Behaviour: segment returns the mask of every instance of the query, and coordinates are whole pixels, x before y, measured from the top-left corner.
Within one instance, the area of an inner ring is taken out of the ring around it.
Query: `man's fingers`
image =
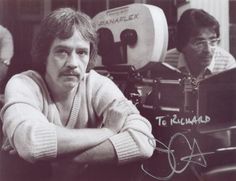
[[[2,150],[7,151],[9,151],[14,148],[10,147],[12,146],[8,144],[7,145],[3,145],[2,148]]]
[[[13,149],[9,151],[9,154],[12,155],[16,155],[17,153],[15,149]]]

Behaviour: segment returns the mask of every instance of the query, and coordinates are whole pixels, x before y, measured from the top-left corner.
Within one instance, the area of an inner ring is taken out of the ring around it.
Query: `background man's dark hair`
[[[217,38],[220,36],[219,25],[218,21],[212,16],[203,10],[201,9],[188,9],[181,15],[180,19],[177,24],[177,28],[176,45],[176,49],[177,47],[178,51],[181,51],[183,47],[187,44],[190,38],[193,34],[195,32],[200,28],[209,28],[215,31]]]

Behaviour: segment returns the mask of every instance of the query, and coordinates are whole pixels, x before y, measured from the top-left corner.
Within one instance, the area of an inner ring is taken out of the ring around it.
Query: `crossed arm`
[[[128,100],[116,101],[109,106],[109,109],[102,128],[93,128],[71,129],[62,127],[49,121],[47,117],[42,113],[41,108],[37,107],[37,104],[31,104],[32,98],[27,101],[10,102],[12,101],[7,99],[7,103],[2,110],[1,115],[4,121],[3,126],[4,133],[8,138],[10,142],[10,147],[14,148],[22,158],[30,162],[45,159],[51,159],[65,155],[76,155],[73,160],[79,163],[117,162],[122,163],[128,162],[133,160],[137,160],[149,157],[152,155],[153,150],[152,146],[148,143],[148,139],[152,137],[151,132],[151,127],[149,123],[145,118],[141,117],[135,107],[126,107]],[[9,145],[5,145],[5,149],[9,149]],[[32,95],[24,94],[27,98]],[[13,99],[17,99],[16,95]]]
[[[136,134],[140,134],[141,137],[146,138],[147,136],[142,133],[132,130],[132,122],[136,122],[135,125],[140,123],[136,120],[131,120],[127,123],[125,112],[122,111],[118,114],[123,114],[124,118],[116,122],[112,121],[111,122],[107,121],[103,128],[94,128],[74,129],[70,129],[58,126],[47,122],[47,121],[40,123],[32,121],[24,121],[20,122],[12,134],[8,131],[8,138],[10,138],[11,145],[17,152],[21,157],[30,162],[33,162],[42,159],[52,158],[58,156],[58,157],[69,154],[75,154],[74,161],[82,164],[85,163],[90,163],[109,162],[116,163],[119,159],[115,149],[114,144],[112,138],[122,136],[128,137],[124,139],[129,139],[131,143],[135,149],[142,144],[142,139],[139,143],[134,142],[133,137],[130,135],[136,136]],[[143,151],[143,155],[137,155],[143,158],[151,156],[153,150],[147,152]],[[4,124],[4,130],[6,130],[14,125],[8,124]],[[41,136],[37,137],[40,134],[47,136],[47,139],[43,140]],[[141,122],[142,126],[148,127],[146,122]],[[5,149],[9,149],[9,145],[5,145]],[[41,113],[37,113],[43,117],[45,117]],[[23,109],[27,111],[24,114],[30,110],[28,109]],[[137,154],[134,159],[139,159],[141,158],[136,158]],[[129,132],[129,128],[131,131]]]

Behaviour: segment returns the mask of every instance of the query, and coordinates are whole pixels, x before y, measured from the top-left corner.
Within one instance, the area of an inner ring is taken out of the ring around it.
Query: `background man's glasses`
[[[192,42],[192,44],[195,48],[200,49],[202,49],[206,47],[206,45],[208,45],[214,48],[215,47],[219,44],[220,40],[220,38],[213,38],[215,39],[205,40],[199,40]]]

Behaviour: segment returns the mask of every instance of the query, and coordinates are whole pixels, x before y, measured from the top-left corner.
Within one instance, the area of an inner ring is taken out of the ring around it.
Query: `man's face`
[[[60,39],[56,38],[53,42],[50,49],[49,54],[47,58],[45,79],[50,88],[57,89],[64,91],[69,91],[76,87],[83,77],[84,77],[89,60],[90,42],[85,40],[77,30],[75,30],[71,38],[65,39]]]
[[[199,28],[193,35],[190,39],[186,46],[182,49],[182,53],[183,53],[190,69],[200,70],[204,70],[207,66],[209,66],[211,62],[217,45],[219,40],[217,39],[216,34],[212,29],[206,28]]]

